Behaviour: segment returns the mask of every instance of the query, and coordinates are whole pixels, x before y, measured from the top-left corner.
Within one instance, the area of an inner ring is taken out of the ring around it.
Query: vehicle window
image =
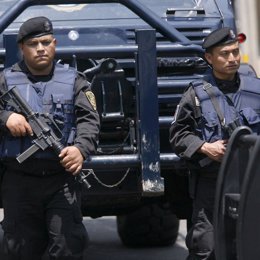
[[[161,1],[155,0],[138,0],[143,4],[154,11],[158,15],[162,17],[166,15],[168,9],[176,9],[175,16],[177,17],[181,17],[194,16],[198,14],[191,9],[201,8],[204,9],[207,17],[219,15],[219,12],[217,7],[215,1],[209,0],[159,0]],[[97,4],[68,4],[52,5],[53,8],[59,11],[65,11],[68,13],[77,10],[77,6],[83,6],[90,5],[101,11],[99,19],[102,18],[102,14],[105,18],[109,18],[110,15],[113,19],[116,16],[121,16],[121,13],[127,14],[126,13],[124,5],[119,8],[120,4],[116,3],[112,3],[106,4],[99,3]],[[1,15],[16,2],[20,0],[0,0],[0,15]],[[133,18],[137,16],[130,11],[127,16],[131,15]],[[90,15],[94,12],[90,12],[87,16],[91,19],[94,19]],[[105,9],[110,9],[110,10],[105,11],[103,15],[102,12]],[[34,7],[29,7],[29,9],[32,8],[34,9]],[[112,11],[116,8],[117,11]],[[188,9],[186,10],[180,10],[182,9]]]
[[[11,7],[17,0],[1,0],[0,3],[0,17],[4,12],[5,14],[5,11]]]

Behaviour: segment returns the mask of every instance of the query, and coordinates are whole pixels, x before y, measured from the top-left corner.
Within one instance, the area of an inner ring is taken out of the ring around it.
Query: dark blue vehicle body
[[[14,63],[19,57],[15,39],[21,23],[31,17],[44,15],[52,20],[57,41],[57,61],[69,63],[87,76],[92,83],[92,87],[97,99],[97,104],[102,123],[98,151],[97,155],[89,157],[84,163],[84,170],[89,173],[88,180],[93,187],[84,190],[82,201],[82,210],[84,215],[94,217],[109,215],[118,215],[119,234],[126,245],[133,245],[134,240],[141,245],[169,244],[175,241],[178,231],[178,219],[190,218],[191,203],[188,194],[187,171],[183,163],[172,151],[169,144],[168,132],[175,110],[184,90],[192,80],[206,77],[208,65],[203,59],[202,40],[214,29],[226,26],[235,28],[233,8],[229,0],[96,0],[2,0],[0,4],[0,63],[1,69]],[[173,217],[174,229],[167,228],[161,233],[172,232],[171,239],[149,239],[145,242],[130,236],[128,232],[135,226],[142,225],[156,215]],[[102,62],[104,58],[114,58],[118,65],[114,71],[102,71],[94,75],[90,70]],[[143,214],[144,209],[149,212]]]

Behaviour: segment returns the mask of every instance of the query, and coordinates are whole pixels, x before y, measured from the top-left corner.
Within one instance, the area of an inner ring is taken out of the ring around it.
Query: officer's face
[[[37,75],[48,75],[50,72],[52,68],[52,63],[55,55],[56,39],[51,35],[45,35],[43,36],[29,39],[25,41],[19,45],[22,52],[22,53],[24,60],[32,74]]]
[[[227,80],[232,80],[234,77],[240,65],[240,57],[239,46],[238,41],[234,43],[222,46],[218,46],[212,49],[212,51],[208,53],[205,53],[205,57],[210,65],[212,66],[214,75],[218,78],[220,79]]]

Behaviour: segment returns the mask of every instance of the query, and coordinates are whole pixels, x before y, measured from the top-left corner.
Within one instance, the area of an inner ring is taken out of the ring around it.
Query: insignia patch
[[[89,91],[86,91],[85,94],[86,96],[93,108],[95,111],[97,109],[95,95],[94,96],[93,92]]]
[[[230,30],[229,36],[230,34],[231,39],[235,39],[236,37],[236,36],[233,30]]]
[[[52,25],[48,22],[50,21],[46,21],[43,26],[44,26],[45,33],[46,32],[50,32],[52,28]]]
[[[197,96],[195,96],[195,103],[198,108],[200,106],[200,102]]]

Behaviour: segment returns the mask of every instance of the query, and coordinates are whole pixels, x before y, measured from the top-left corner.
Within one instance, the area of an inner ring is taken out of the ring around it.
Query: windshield
[[[198,14],[191,10],[198,9],[203,9],[205,12],[207,17],[214,16],[219,12],[214,0],[138,0],[143,4],[149,8],[161,17],[165,17],[170,14],[176,17],[181,17],[194,16]],[[127,7],[121,6],[117,3],[113,3],[105,4],[99,3],[97,4],[91,4],[91,6],[95,6],[100,10],[108,9],[108,6],[113,9],[117,8],[117,11],[111,12],[110,11],[105,12],[108,19],[112,14],[114,18],[116,13],[119,17],[123,12],[125,15]],[[58,5],[50,5],[47,7],[52,7],[59,11],[64,11],[68,13],[72,13],[79,8],[83,6],[90,5],[88,4],[62,4]],[[5,12],[16,2],[21,0],[0,0],[0,16]],[[29,8],[43,8],[43,6],[33,6]],[[41,11],[35,13],[35,15],[41,15]],[[130,11],[129,13],[134,17],[137,16]],[[56,17],[50,17],[52,19]],[[92,19],[89,16],[88,19]]]
[[[18,0],[1,0],[0,3],[0,15],[1,15],[17,1]]]

